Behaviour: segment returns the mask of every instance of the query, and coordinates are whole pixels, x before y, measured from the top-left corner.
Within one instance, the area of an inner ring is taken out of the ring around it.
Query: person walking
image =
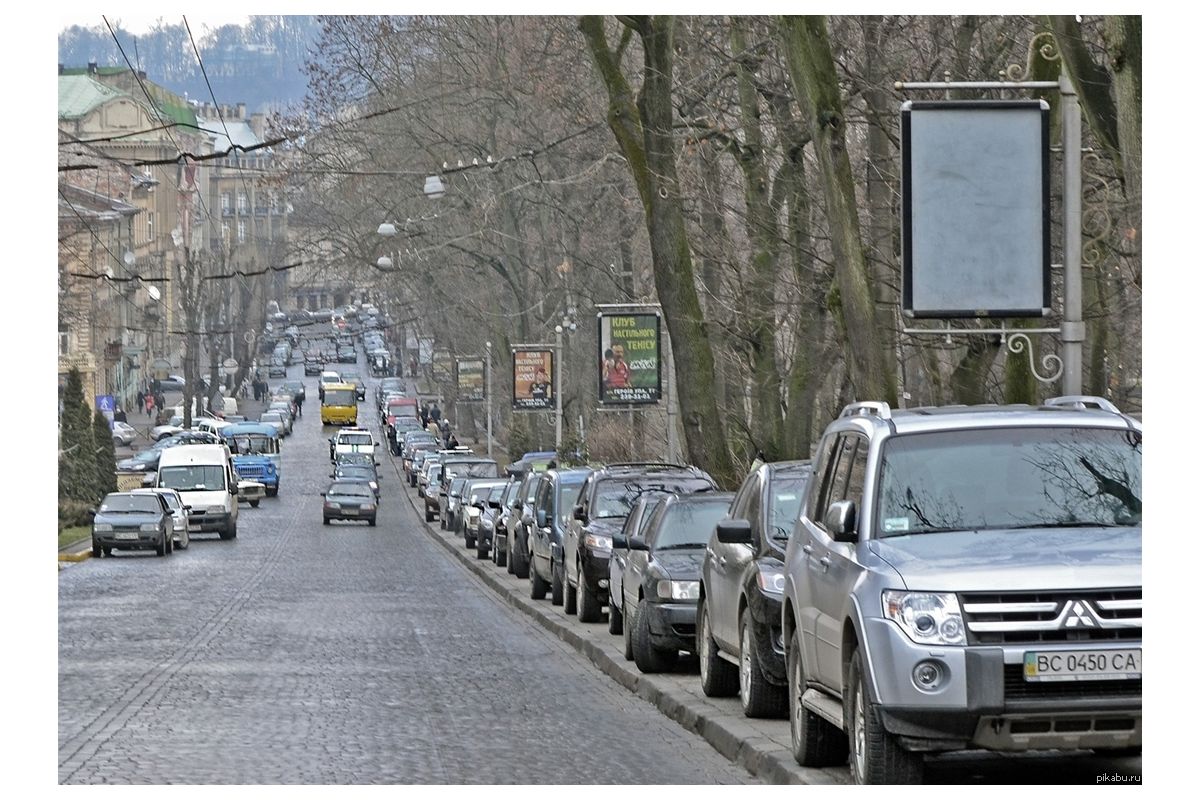
[[[145,394],[140,388],[136,396],[136,400],[138,407],[138,411],[143,411],[145,406]]]
[[[296,394],[293,401],[297,409],[297,417],[302,417],[302,411],[304,400],[304,394]]]
[[[442,418],[442,413],[436,402],[432,402],[429,412],[429,418],[436,423],[440,422]]]
[[[152,394],[144,397],[145,405],[145,409],[148,417],[153,418],[155,403],[155,399]]]

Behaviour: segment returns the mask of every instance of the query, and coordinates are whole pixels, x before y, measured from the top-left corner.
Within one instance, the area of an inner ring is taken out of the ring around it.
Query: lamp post
[[[557,363],[554,372],[554,392],[556,408],[555,423],[555,449],[557,458],[562,445],[562,431],[563,405],[561,395],[561,378],[564,367],[562,355],[563,349],[562,345],[563,325],[555,325],[555,346]]]
[[[487,354],[487,359],[485,367],[486,371],[486,420],[487,442],[487,456],[492,459],[493,451],[492,410],[492,343],[490,340],[485,342]]]

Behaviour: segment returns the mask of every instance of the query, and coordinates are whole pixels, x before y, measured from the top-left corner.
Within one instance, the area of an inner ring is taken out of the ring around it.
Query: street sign
[[[513,409],[520,411],[536,411],[556,408],[556,399],[553,394],[553,386],[554,352],[548,349],[514,349],[512,353],[513,365]]]
[[[223,365],[226,369],[233,370],[238,369],[239,363],[235,358],[229,357],[224,360]]]
[[[481,358],[457,359],[458,399],[462,401],[481,401],[485,399],[485,385],[484,362]]]
[[[96,409],[106,418],[111,428],[114,419],[114,415],[116,404],[114,395],[97,395],[95,398]]]

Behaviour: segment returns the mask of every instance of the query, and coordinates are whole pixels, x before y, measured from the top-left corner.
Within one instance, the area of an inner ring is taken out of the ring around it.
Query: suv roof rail
[[[891,409],[887,402],[880,401],[861,401],[846,405],[839,414],[839,418],[843,418],[853,416],[876,416],[882,419],[890,420],[892,417]]]
[[[1103,397],[1084,395],[1071,395],[1051,398],[1044,401],[1044,406],[1053,407],[1066,407],[1080,409],[1095,409],[1117,414],[1121,413],[1113,403]]]
[[[694,466],[670,462],[647,461],[643,462],[615,462],[603,465],[603,469],[618,468],[668,468],[684,470],[696,469]]]

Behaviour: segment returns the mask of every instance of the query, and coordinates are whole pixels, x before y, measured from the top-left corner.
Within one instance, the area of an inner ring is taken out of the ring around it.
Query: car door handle
[[[829,565],[830,567],[831,562],[830,558],[827,556],[819,559],[819,563],[823,566],[824,571],[828,571]]]
[[[725,556],[721,556],[718,560],[719,563],[722,567],[726,566],[727,562],[727,558]]]
[[[814,551],[811,545],[806,544],[802,548],[802,552],[807,555],[811,555]]]

